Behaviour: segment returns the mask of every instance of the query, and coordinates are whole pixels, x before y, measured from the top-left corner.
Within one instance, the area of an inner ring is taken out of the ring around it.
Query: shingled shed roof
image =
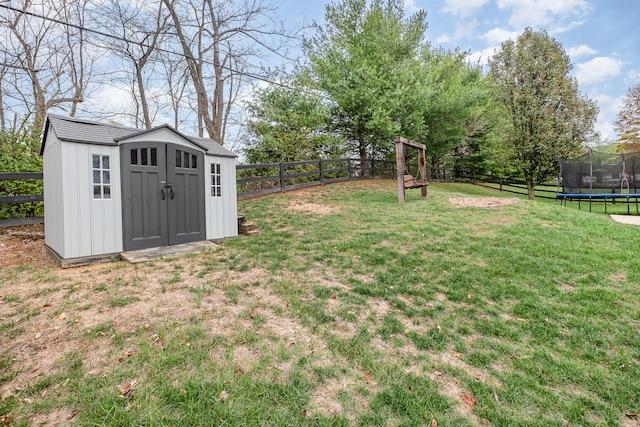
[[[225,148],[211,139],[207,138],[193,137],[189,137],[188,139],[199,145],[203,146],[207,150],[207,154],[221,157],[237,157],[237,155],[230,151]]]
[[[147,130],[143,130],[98,122],[82,119],[72,118],[50,114],[48,115],[40,154],[43,154],[48,133],[51,128],[59,140],[70,142],[100,145],[118,145],[119,141],[149,133],[162,128],[166,128],[207,151],[207,155],[211,155],[221,157],[237,157],[236,155],[211,139],[185,136],[168,125],[164,125]]]

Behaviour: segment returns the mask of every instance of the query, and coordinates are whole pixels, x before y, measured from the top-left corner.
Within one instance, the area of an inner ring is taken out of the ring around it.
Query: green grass
[[[279,425],[311,426],[430,425],[435,419],[439,426],[605,426],[636,422],[626,415],[640,412],[640,312],[636,297],[640,286],[639,229],[615,223],[606,216],[566,208],[555,203],[524,200],[498,208],[452,207],[449,197],[506,196],[491,189],[461,184],[431,184],[426,200],[416,191],[407,191],[407,204],[398,204],[393,181],[338,184],[239,203],[241,212],[262,229],[259,235],[225,241],[223,250],[135,266],[117,263],[82,278],[65,279],[65,271],[47,271],[51,289],[60,282],[78,301],[65,301],[64,311],[75,321],[56,324],[71,349],[83,349],[60,355],[53,368],[22,389],[18,385],[27,366],[22,351],[9,338],[25,339],[48,315],[35,310],[51,297],[40,282],[38,294],[24,296],[12,288],[44,274],[27,269],[12,272],[0,284],[4,304],[0,316],[0,385],[16,391],[0,403],[0,415],[11,413],[17,425],[31,425],[56,410],[73,425]],[[309,213],[294,207],[304,205],[335,208],[328,214]],[[118,307],[119,318],[107,315]]]

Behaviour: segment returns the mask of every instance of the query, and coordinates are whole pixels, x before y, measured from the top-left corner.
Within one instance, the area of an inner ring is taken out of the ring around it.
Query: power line
[[[127,43],[139,45],[141,47],[151,48],[152,47],[141,42],[132,41],[123,37],[93,29],[84,26],[71,23],[32,12],[12,7],[4,4],[0,4],[0,8],[8,9],[12,11],[44,20],[53,22],[57,24],[73,28],[98,35]],[[282,83],[270,80],[262,76],[244,71],[240,71],[221,64],[220,67],[228,71],[278,86],[285,88],[294,89]],[[197,59],[185,53],[181,53],[158,47],[154,47],[156,51],[182,57],[186,59],[197,61]],[[215,66],[213,62],[202,59],[201,62]]]
[[[130,42],[125,39],[114,35],[91,29],[75,24],[38,14],[25,10],[23,10],[6,5],[0,3],[0,8],[6,9],[26,15],[53,22],[62,25],[78,29],[79,30],[88,32],[111,38],[118,39],[121,41]]]

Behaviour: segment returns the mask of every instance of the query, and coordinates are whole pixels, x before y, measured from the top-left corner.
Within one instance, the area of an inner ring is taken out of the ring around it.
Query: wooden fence
[[[11,204],[20,204],[38,202],[42,202],[44,199],[42,194],[36,194],[32,195],[8,195],[0,196],[0,206]],[[17,180],[42,180],[43,176],[42,172],[19,172],[13,173],[0,172],[0,188],[2,181]],[[18,218],[0,219],[0,227],[38,223],[42,223],[45,219],[40,216],[32,216],[28,217]]]
[[[343,181],[367,179],[396,179],[396,161],[376,159],[340,158],[292,162],[237,165],[236,182],[238,198],[243,199],[278,192],[283,192],[301,188]],[[465,182],[487,186],[505,192],[523,195],[527,194],[526,185],[522,181],[489,175],[481,175],[473,173],[465,173],[445,168],[430,168],[428,180],[438,182]],[[33,195],[14,195],[0,196],[0,205],[39,202],[43,201],[43,194]],[[0,173],[0,183],[4,180],[13,180],[42,179],[42,172],[28,172],[26,173]],[[0,227],[44,222],[43,216],[22,218],[0,219]],[[536,189],[536,197],[553,199],[556,192],[552,187]],[[414,176],[417,172],[417,164],[411,164],[407,167]]]
[[[239,199],[279,192],[283,192],[306,187],[336,182],[364,179],[376,179],[383,178],[392,179],[396,177],[396,161],[369,159],[340,158],[342,159],[326,159],[306,161],[241,165],[237,165],[237,191]]]

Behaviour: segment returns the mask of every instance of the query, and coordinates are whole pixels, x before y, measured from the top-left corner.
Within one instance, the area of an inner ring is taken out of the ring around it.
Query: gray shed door
[[[140,142],[121,145],[123,212],[123,244],[125,251],[191,242],[205,239],[204,177],[204,154],[198,151],[178,145],[159,142]]]

